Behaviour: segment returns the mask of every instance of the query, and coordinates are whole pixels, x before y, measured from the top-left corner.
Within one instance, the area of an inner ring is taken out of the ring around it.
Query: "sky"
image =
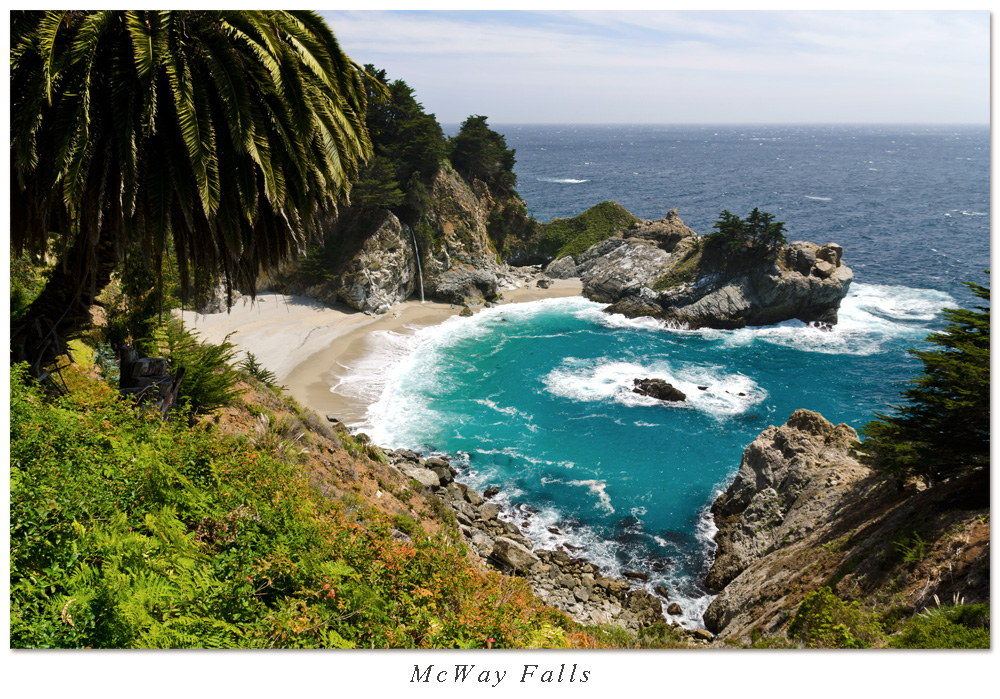
[[[475,11],[365,11],[321,11],[348,55],[357,62],[386,69],[389,78],[407,81],[424,107],[444,124],[459,123],[471,114],[484,114],[494,123],[990,123],[990,17],[988,11]]]

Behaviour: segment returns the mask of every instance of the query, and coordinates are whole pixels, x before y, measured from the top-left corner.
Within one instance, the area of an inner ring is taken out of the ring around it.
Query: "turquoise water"
[[[448,455],[461,472],[461,479],[480,490],[498,485],[506,517],[522,525],[537,544],[586,557],[611,574],[637,569],[651,574],[650,586],[664,584],[694,624],[711,598],[700,583],[711,560],[713,526],[706,510],[735,474],[744,448],[769,424],[783,424],[796,408],[815,409],[832,421],[860,427],[871,418],[871,407],[884,405],[915,372],[905,350],[923,338],[940,308],[954,301],[941,291],[857,284],[842,306],[840,326],[828,333],[794,321],[775,326],[732,331],[667,329],[656,321],[604,314],[602,305],[578,297],[496,307],[409,334],[379,333],[373,338],[378,349],[355,373],[378,397],[361,427],[379,444]],[[688,394],[685,404],[666,404],[631,392],[633,378],[662,377]]]
[[[793,321],[773,327],[725,331],[670,331],[653,322],[603,314],[600,305],[578,298],[494,308],[410,334],[378,333],[374,355],[329,380],[333,389],[373,406],[358,425],[380,444],[448,455],[462,471],[462,479],[480,489],[498,485],[505,516],[523,525],[538,545],[582,555],[612,574],[637,569],[651,574],[650,587],[662,584],[681,605],[687,624],[698,625],[711,593],[700,585],[714,554],[708,506],[736,473],[743,450],[767,425],[784,423],[795,409],[806,408],[858,429],[898,397],[921,366],[905,350],[923,346],[927,333],[942,328],[941,307],[975,305],[962,280],[985,282],[990,250],[989,126],[521,126],[498,127],[517,150],[518,189],[539,221],[574,215],[603,200],[616,200],[640,218],[662,218],[673,207],[697,233],[709,233],[722,208],[744,216],[756,205],[785,222],[789,239],[840,243],[856,280],[842,306],[839,325],[829,334]],[[664,377],[690,396],[686,405],[665,405],[630,392],[634,377]]]

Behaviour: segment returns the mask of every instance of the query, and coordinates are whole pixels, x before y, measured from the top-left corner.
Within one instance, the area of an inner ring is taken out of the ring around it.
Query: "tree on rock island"
[[[122,257],[138,250],[154,269],[161,270],[165,252],[176,254],[184,296],[194,282],[221,274],[228,284],[252,292],[258,271],[296,253],[349,192],[350,180],[372,149],[364,125],[366,101],[361,69],[342,52],[332,32],[317,14],[301,11],[15,11],[11,13],[11,250],[58,257],[47,284],[12,331],[12,358],[29,360],[36,375],[64,349],[64,340],[89,324],[89,308]]]
[[[711,246],[718,246],[726,257],[737,257],[745,248],[765,259],[774,260],[782,246],[786,245],[785,228],[784,223],[773,219],[775,215],[760,211],[756,206],[745,220],[725,210],[721,213],[719,219],[713,226],[716,232],[706,236],[706,242]]]

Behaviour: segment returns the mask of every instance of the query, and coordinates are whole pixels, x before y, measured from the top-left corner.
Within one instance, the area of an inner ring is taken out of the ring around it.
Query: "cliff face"
[[[364,211],[345,210],[339,219],[331,223],[331,236],[338,246],[335,252],[328,254],[321,278],[303,272],[303,263],[299,261],[274,274],[262,277],[259,288],[307,296],[330,304],[341,302],[366,313],[385,313],[393,305],[421,292],[421,271],[425,298],[463,305],[477,305],[497,298],[502,285],[513,283],[516,275],[499,260],[487,233],[487,223],[494,201],[484,185],[477,181],[472,188],[445,161],[427,186],[424,204],[413,229],[388,210]],[[215,312],[216,308],[206,308],[206,312]]]
[[[663,220],[638,222],[619,235],[600,242],[581,255],[552,261],[547,271],[552,277],[581,276],[586,297],[612,305],[606,310],[631,317],[650,316],[691,327],[737,328],[749,325],[767,325],[795,318],[806,322],[837,323],[837,308],[853,280],[853,273],[842,261],[842,249],[834,243],[821,247],[809,242],[794,242],[780,250],[774,262],[750,257],[722,262],[709,255],[701,238],[683,223],[675,209]]]
[[[989,508],[968,500],[966,485],[959,481],[924,491],[912,484],[903,489],[859,464],[849,452],[858,435],[847,425],[834,426],[817,413],[799,409],[784,426],[767,428],[746,450],[736,480],[712,505],[718,528],[716,558],[705,583],[721,591],[705,612],[704,620],[708,629],[724,638],[749,642],[752,629],[779,635],[787,629],[801,600],[810,592],[827,585],[841,598],[860,601],[863,606],[884,611],[895,608],[911,614],[929,604],[935,595],[950,602],[957,593],[970,603],[989,600]]]
[[[477,181],[473,190],[446,161],[431,182],[429,207],[422,213],[416,227],[423,263],[425,294],[443,301],[464,305],[480,303],[495,299],[499,294],[500,279],[505,273],[487,233],[487,220],[494,203],[485,185]]]

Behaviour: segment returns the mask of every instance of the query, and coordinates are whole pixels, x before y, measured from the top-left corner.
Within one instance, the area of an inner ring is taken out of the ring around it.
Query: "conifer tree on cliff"
[[[864,441],[859,450],[864,460],[878,470],[889,473],[918,475],[929,484],[971,473],[976,488],[982,486],[984,497],[989,498],[990,430],[990,308],[986,305],[972,309],[945,309],[945,315],[949,322],[944,331],[930,335],[927,339],[940,348],[935,350],[909,350],[924,363],[923,372],[904,393],[907,403],[895,407],[892,415],[876,414],[878,419],[867,424],[863,431]],[[989,303],[990,290],[977,284],[966,282],[975,295]]]
[[[89,323],[89,308],[126,250],[139,248],[156,270],[170,244],[177,259],[184,296],[195,280],[221,273],[228,286],[252,291],[258,270],[294,255],[348,191],[358,166],[372,151],[364,124],[366,100],[361,70],[341,50],[332,32],[316,13],[297,11],[16,11],[11,13],[11,250],[58,258],[47,284],[12,332],[12,359],[29,359],[36,374],[64,349],[64,341]]]

